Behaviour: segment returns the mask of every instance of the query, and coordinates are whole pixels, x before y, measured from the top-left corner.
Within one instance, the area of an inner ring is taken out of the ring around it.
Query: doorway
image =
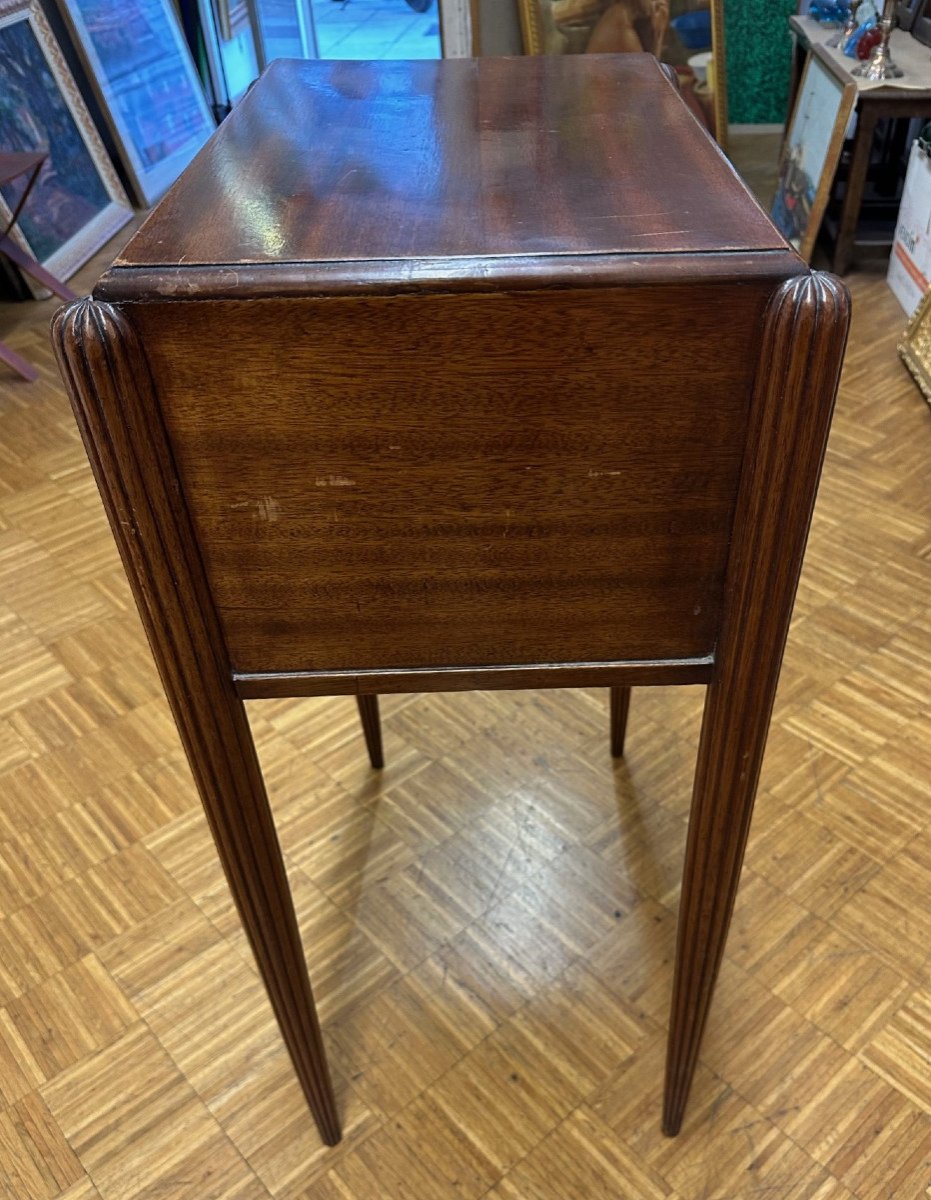
[[[467,0],[180,0],[185,32],[218,121],[240,100],[256,77],[275,57],[372,60],[377,59],[437,59],[443,56],[444,41],[450,54],[468,53],[468,30],[461,17]],[[445,32],[441,39],[441,12]]]
[[[437,0],[312,0],[313,17],[316,30],[318,51],[320,58],[373,60],[378,59],[436,59],[442,56],[439,13]]]

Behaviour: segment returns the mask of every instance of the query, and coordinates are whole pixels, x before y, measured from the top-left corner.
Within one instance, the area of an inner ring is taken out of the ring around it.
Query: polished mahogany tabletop
[[[127,246],[115,267],[314,263],[535,256],[648,255],[787,249],[769,220],[753,201],[716,145],[699,128],[652,56],[629,54],[403,62],[277,61],[226,121]]]

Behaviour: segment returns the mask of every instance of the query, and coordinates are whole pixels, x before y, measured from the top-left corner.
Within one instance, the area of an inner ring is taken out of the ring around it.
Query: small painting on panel
[[[808,57],[785,139],[771,217],[784,236],[806,261],[810,260],[841,153],[846,130],[856,97],[856,85],[851,81],[844,81],[835,74],[828,60],[817,47]]]

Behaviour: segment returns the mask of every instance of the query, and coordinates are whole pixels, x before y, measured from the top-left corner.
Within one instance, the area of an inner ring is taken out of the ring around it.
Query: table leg
[[[684,868],[668,1049],[663,1128],[671,1136],[679,1131],[733,909],[774,698],[829,426],[849,319],[849,299],[840,281],[818,273],[783,283],[768,312],[760,370],[755,390],[726,584],[726,607],[703,719]]]
[[[861,98],[858,108],[858,121],[832,264],[832,269],[839,274],[845,274],[851,264],[856,233],[868,170],[874,134],[878,118],[878,108]]]
[[[76,294],[47,270],[8,236],[2,236],[0,240],[0,250],[24,272],[65,302],[76,300]]]
[[[194,721],[194,713],[181,712],[177,697],[173,707],[222,865],[290,1056],[324,1143],[335,1146],[341,1138],[340,1124],[291,893],[262,775],[242,701],[228,690],[225,697],[215,693],[210,698],[216,713],[218,726],[204,737],[183,736]],[[196,689],[197,680],[188,680],[189,686]]]
[[[78,423],[231,890],[293,1064],[324,1142],[333,1145],[340,1139],[340,1125],[288,881],[244,705],[236,693],[217,615],[214,609],[141,343],[125,316],[108,305],[87,300],[56,313],[51,333]]]
[[[373,769],[382,769],[384,765],[379,709],[378,695],[358,695],[357,703],[370,762]]]
[[[38,378],[38,371],[27,361],[5,344],[0,341],[0,361],[8,365],[23,378],[31,382]]]
[[[610,737],[611,755],[616,758],[623,757],[626,729],[629,711],[631,687],[625,686],[612,686],[610,690]]]

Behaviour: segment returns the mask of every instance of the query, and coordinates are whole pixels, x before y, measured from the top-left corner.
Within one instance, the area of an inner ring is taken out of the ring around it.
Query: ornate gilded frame
[[[927,292],[909,320],[900,343],[897,348],[900,356],[927,401],[931,404],[931,292]]]
[[[132,208],[90,116],[38,0],[0,0],[0,30],[19,20],[28,22],[50,71],[109,198],[109,203],[66,242],[41,262],[43,266],[59,279],[67,279],[121,228],[132,217]],[[9,235],[33,257],[38,257],[17,224]],[[4,198],[0,194],[0,227],[5,226],[12,214]],[[35,296],[48,295],[39,285],[26,280]]]
[[[712,52],[714,63],[714,93],[713,100],[716,140],[723,150],[727,147],[728,113],[725,31],[724,18],[724,0],[709,0],[712,34]],[[540,15],[539,0],[517,0],[524,53],[535,55],[544,53],[544,39]]]

